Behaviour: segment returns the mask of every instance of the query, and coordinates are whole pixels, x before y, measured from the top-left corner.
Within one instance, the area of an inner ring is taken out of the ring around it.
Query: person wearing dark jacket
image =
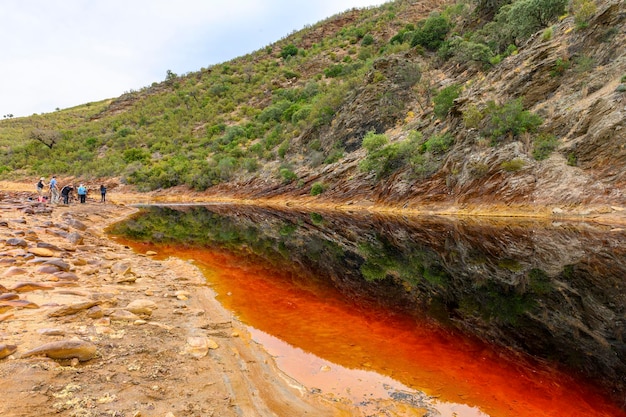
[[[74,189],[72,185],[67,185],[63,187],[60,192],[62,197],[63,197],[63,204],[68,205],[69,203],[69,198],[71,194]]]
[[[101,202],[104,203],[106,200],[106,192],[107,190],[105,185],[103,183],[100,187],[101,198]]]

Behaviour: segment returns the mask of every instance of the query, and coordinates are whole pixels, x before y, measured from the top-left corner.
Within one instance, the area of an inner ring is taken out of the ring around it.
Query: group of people
[[[75,189],[80,203],[86,203],[87,193],[88,195],[88,189],[84,184],[80,184],[77,188],[71,184],[66,185],[59,190],[58,180],[53,175],[50,181],[46,186],[44,177],[41,177],[36,186],[39,201],[44,202],[48,200],[54,204],[58,204],[61,196],[63,199],[63,204],[68,205]],[[103,183],[100,187],[101,201],[102,203],[106,202],[106,187]],[[49,194],[49,198],[45,190],[48,186]]]

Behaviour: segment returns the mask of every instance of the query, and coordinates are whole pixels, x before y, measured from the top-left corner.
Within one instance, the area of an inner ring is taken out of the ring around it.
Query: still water
[[[387,400],[427,409],[431,415],[467,417],[483,416],[624,416],[626,353],[624,330],[626,326],[626,231],[581,224],[536,222],[484,222],[430,218],[410,218],[285,211],[226,205],[150,207],[126,222],[115,226],[112,232],[134,241],[138,250],[156,249],[162,256],[176,256],[196,261],[215,290],[221,303],[246,325],[254,338],[275,356],[280,368],[310,389],[345,397],[364,408]]]

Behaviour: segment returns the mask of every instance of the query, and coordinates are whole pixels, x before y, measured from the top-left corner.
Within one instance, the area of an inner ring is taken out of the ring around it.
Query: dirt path
[[[0,416],[64,415],[69,416],[319,416],[361,415],[339,400],[311,393],[277,369],[271,357],[249,337],[244,327],[219,305],[201,273],[194,265],[178,259],[156,260],[152,254],[139,254],[107,238],[103,232],[106,226],[131,214],[135,209],[121,205],[90,202],[67,207],[44,205],[28,200],[29,193],[3,193],[0,208],[0,334],[0,383],[3,399],[0,403]],[[45,353],[31,356],[27,352],[37,348]]]

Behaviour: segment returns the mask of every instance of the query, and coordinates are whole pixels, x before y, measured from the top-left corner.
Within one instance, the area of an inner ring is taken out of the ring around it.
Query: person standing
[[[36,189],[38,194],[38,200],[39,202],[43,202],[44,200],[44,186],[45,188],[44,180],[46,180],[42,176],[36,185]]]
[[[73,189],[74,189],[72,185],[67,185],[63,187],[60,192],[62,197],[63,197],[63,204],[68,205],[69,203],[69,198]]]
[[[86,201],[87,190],[85,186],[82,184],[81,183],[77,190],[77,193],[79,197],[80,203],[83,203],[83,205]]]
[[[106,192],[107,190],[105,185],[103,184],[101,184],[100,188],[101,198],[101,202],[104,203],[106,202]]]
[[[49,184],[51,197],[51,203],[58,203],[59,201],[59,193],[58,184],[55,176],[52,176],[52,179],[51,179]]]

